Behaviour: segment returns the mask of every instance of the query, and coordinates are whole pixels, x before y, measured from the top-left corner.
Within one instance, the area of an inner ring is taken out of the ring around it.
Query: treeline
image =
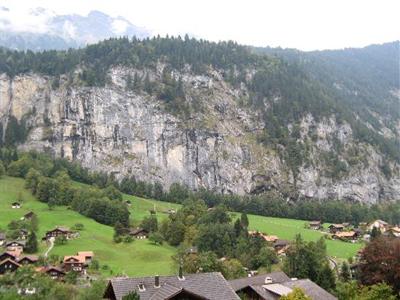
[[[400,224],[400,202],[394,202],[369,205],[336,200],[319,201],[315,199],[286,200],[291,194],[283,194],[273,191],[269,191],[259,195],[253,195],[243,196],[218,194],[208,190],[191,191],[184,185],[177,183],[172,184],[168,190],[164,190],[160,182],[151,183],[138,180],[133,176],[126,177],[119,181],[105,173],[90,172],[78,163],[69,161],[65,159],[53,159],[47,155],[34,152],[18,154],[17,150],[2,148],[0,152],[0,158],[3,162],[10,176],[26,177],[30,169],[34,169],[43,176],[52,178],[43,179],[43,186],[52,186],[54,190],[61,186],[58,182],[67,174],[73,180],[98,187],[96,191],[85,195],[83,193],[90,193],[84,188],[80,197],[103,199],[102,193],[108,192],[105,198],[112,199],[113,206],[119,204],[120,192],[141,197],[176,203],[183,203],[188,199],[202,199],[209,208],[224,204],[230,211],[242,212],[266,216],[310,220],[319,220],[332,223],[352,222],[355,226],[360,222],[367,222],[377,219],[382,219],[392,224]],[[59,193],[64,193],[64,196],[57,197],[57,201],[62,201],[62,204],[74,203],[71,199],[71,193],[68,188],[65,193],[59,188]],[[79,209],[89,214],[87,206]],[[44,201],[53,200],[44,196]],[[100,194],[97,190],[103,189]],[[69,180],[65,180],[70,186]],[[60,171],[63,176],[59,177]],[[75,192],[74,196],[80,194]]]
[[[32,152],[21,154],[20,156],[13,150],[2,149],[0,152],[2,160],[8,175],[12,176],[26,178],[25,187],[31,190],[34,195],[41,201],[48,204],[50,209],[58,205],[64,205],[69,206],[74,210],[103,224],[110,225],[114,225],[117,221],[127,226],[129,225],[129,212],[125,203],[122,202],[122,194],[112,184],[103,189],[94,186],[90,187],[81,187],[71,181],[69,171],[73,171],[74,179],[80,178],[89,181],[93,181],[97,180],[101,182],[103,178],[100,174],[89,176],[89,173],[83,169],[77,168],[75,164],[60,160],[54,161],[45,155]],[[82,172],[76,173],[78,169]],[[10,160],[10,158],[16,159],[18,160]]]

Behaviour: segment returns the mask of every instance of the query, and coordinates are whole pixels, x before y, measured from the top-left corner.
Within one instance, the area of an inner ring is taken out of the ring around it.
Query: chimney
[[[183,280],[185,280],[185,277],[183,275],[183,269],[181,264],[179,267],[179,272],[178,279],[182,281]]]
[[[265,284],[272,284],[273,281],[272,278],[267,276],[265,279]]]
[[[139,283],[138,287],[140,292],[142,292],[146,290],[144,283]]]
[[[155,278],[155,282],[154,286],[155,288],[159,288],[160,286],[159,275],[156,275]]]

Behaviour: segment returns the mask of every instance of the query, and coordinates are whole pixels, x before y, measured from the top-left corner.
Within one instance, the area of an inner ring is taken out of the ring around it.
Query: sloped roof
[[[293,289],[293,288],[297,287],[302,289],[305,293],[308,296],[313,300],[322,300],[320,299],[329,300],[337,300],[337,298],[319,286],[315,283],[308,279],[302,279],[298,280],[290,281],[283,283],[283,285]]]
[[[271,272],[273,273],[263,274],[257,275],[257,276],[241,278],[240,279],[230,280],[229,282],[232,287],[235,291],[238,291],[244,288],[244,287],[253,285],[253,286],[266,284],[265,283],[266,276],[271,278],[273,283],[279,283],[284,282],[290,280],[290,278],[283,272]]]
[[[94,257],[94,255],[93,251],[81,251],[77,252],[78,257],[79,256],[86,257]]]
[[[334,235],[335,236],[339,237],[340,238],[354,237],[354,236],[358,234],[354,231],[349,231],[347,232],[339,232]]]
[[[334,228],[343,229],[344,227],[344,225],[342,224],[332,224],[328,226],[330,227],[329,228],[333,227]]]
[[[206,299],[213,300],[218,300],[222,299],[227,300],[235,300],[240,299],[229,284],[222,275],[221,273],[216,272],[212,273],[207,273],[191,274],[185,275],[185,280],[179,280],[177,276],[160,276],[159,278],[161,287],[158,288],[154,287],[154,277],[124,278],[117,278],[110,280],[105,294],[111,289],[118,300],[135,289],[139,295],[141,300],[150,300],[167,299],[182,291],[186,291],[191,294],[197,295]],[[144,284],[145,290],[143,291],[139,291],[138,284]]]
[[[20,264],[13,260],[9,258],[6,259],[0,262],[0,265],[2,265],[7,262],[9,262],[19,267],[21,266]]]
[[[80,256],[76,255],[77,256],[65,256],[63,262],[65,263],[72,259],[78,262],[79,263],[85,263],[85,258],[84,256]]]
[[[26,259],[32,262],[37,262],[38,260],[38,256],[34,255],[25,255],[18,259],[18,262],[22,262],[21,261]]]

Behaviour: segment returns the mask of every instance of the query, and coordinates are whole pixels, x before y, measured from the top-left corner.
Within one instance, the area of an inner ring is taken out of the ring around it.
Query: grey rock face
[[[258,113],[237,104],[241,94],[246,93],[243,89],[237,90],[227,85],[218,71],[210,70],[206,76],[196,76],[189,73],[179,74],[183,79],[187,101],[199,101],[203,106],[192,119],[184,120],[167,112],[162,102],[146,94],[125,91],[125,77],[136,70],[117,68],[110,70],[111,83],[105,88],[91,88],[74,85],[68,86],[67,79],[62,78],[60,88],[51,90],[51,79],[34,74],[19,76],[11,80],[5,75],[0,75],[0,116],[4,129],[11,114],[20,120],[24,117],[31,128],[27,141],[19,147],[24,150],[33,149],[50,152],[56,156],[79,160],[86,168],[115,174],[119,178],[128,175],[134,175],[139,179],[154,182],[161,182],[166,188],[175,182],[184,183],[194,190],[203,187],[219,192],[240,194],[257,193],[273,189],[280,191],[293,184],[301,196],[324,199],[336,198],[373,203],[379,200],[400,200],[400,180],[397,172],[390,180],[385,178],[380,170],[381,156],[372,148],[354,143],[350,126],[346,124],[337,125],[333,117],[317,123],[311,115],[304,118],[301,127],[301,139],[306,141],[312,130],[317,136],[317,141],[313,143],[310,152],[312,164],[302,166],[296,181],[286,165],[276,152],[257,143],[255,135],[264,128]],[[334,149],[335,137],[345,148],[360,147],[370,157],[368,166],[354,165],[345,178],[333,179],[324,175],[324,165],[319,159],[319,153]],[[160,80],[162,65],[155,71],[147,70],[152,80]],[[399,167],[392,164],[393,171]]]

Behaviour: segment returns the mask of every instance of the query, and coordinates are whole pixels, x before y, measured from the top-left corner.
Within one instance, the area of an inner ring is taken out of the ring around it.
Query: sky
[[[135,25],[143,27],[155,34],[166,35],[183,35],[187,33],[196,37],[215,41],[224,40],[234,40],[242,44],[273,47],[294,48],[305,50],[339,49],[350,47],[362,47],[367,45],[392,41],[400,39],[400,0],[249,0],[245,1],[233,0],[140,0],[0,0],[0,5],[10,8],[14,13],[12,23],[16,28],[40,31],[45,29],[38,21],[27,16],[27,11],[33,8],[42,7],[53,11],[57,14],[69,14],[73,13],[85,15],[92,10],[98,10],[115,17],[122,16]]]

